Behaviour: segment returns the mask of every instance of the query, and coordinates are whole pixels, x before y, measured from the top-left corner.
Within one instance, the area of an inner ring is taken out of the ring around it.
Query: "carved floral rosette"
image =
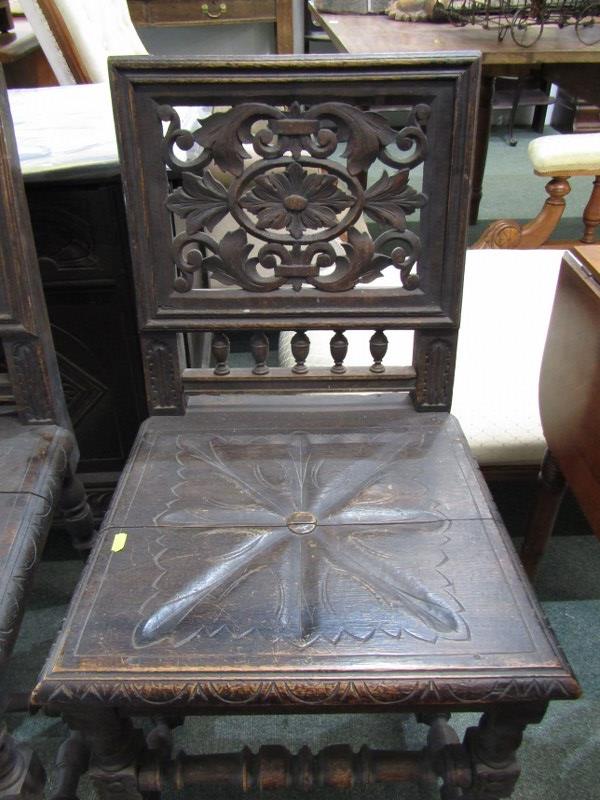
[[[163,142],[163,159],[179,185],[167,196],[166,207],[185,222],[185,230],[174,237],[172,248],[176,272],[173,289],[184,294],[194,287],[194,275],[201,269],[216,277],[220,283],[255,292],[273,291],[289,283],[296,291],[307,285],[328,292],[345,291],[380,277],[382,269],[392,263],[399,270],[399,284],[409,292],[419,285],[414,268],[420,253],[419,235],[408,229],[405,216],[426,205],[427,197],[409,184],[410,170],[423,162],[427,153],[426,124],[431,110],[425,104],[415,104],[403,129],[395,131],[381,115],[341,102],[325,102],[305,107],[294,101],[287,109],[250,101],[202,120],[197,131],[183,130],[177,110],[168,105],[158,106],[158,116],[166,126]],[[355,226],[363,214],[386,229],[375,239]],[[365,188],[366,173],[377,160],[385,166],[378,179]],[[215,227],[228,216],[232,221],[231,229],[221,237],[211,235]],[[343,254],[332,244],[340,238]],[[219,171],[226,174],[223,183],[216,175]]]

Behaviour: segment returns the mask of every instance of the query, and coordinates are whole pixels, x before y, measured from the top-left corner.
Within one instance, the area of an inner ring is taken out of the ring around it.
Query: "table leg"
[[[469,220],[470,224],[475,224],[478,218],[479,206],[482,195],[482,186],[489,139],[492,113],[492,104],[494,88],[494,76],[482,76],[479,100],[479,107],[477,123],[472,191],[470,205]]]

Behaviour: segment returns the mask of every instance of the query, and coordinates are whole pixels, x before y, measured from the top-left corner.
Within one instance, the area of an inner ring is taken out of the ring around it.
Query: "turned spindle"
[[[292,337],[291,344],[291,350],[296,363],[292,368],[292,372],[298,374],[304,374],[309,371],[305,363],[307,357],[310,349],[310,342],[309,338],[304,331],[299,331]]]
[[[252,371],[256,375],[265,375],[269,373],[269,368],[266,363],[269,353],[269,342],[267,336],[262,332],[258,332],[252,335],[250,342],[251,353],[256,363]]]
[[[212,355],[216,365],[214,369],[214,375],[226,375],[230,373],[230,369],[228,363],[228,359],[230,351],[230,342],[228,337],[224,334],[220,332],[216,332],[213,337],[211,351],[212,349]]]
[[[385,366],[381,363],[388,349],[388,340],[383,330],[381,329],[377,329],[370,339],[370,352],[373,359],[373,363],[370,367],[370,371],[374,373],[381,373],[385,372]]]
[[[151,764],[144,765],[139,773],[138,786],[144,792],[165,790],[171,781],[177,791],[192,785],[199,787],[220,787],[244,793],[286,789],[307,792],[316,789],[337,789],[346,791],[375,784],[413,781],[429,773],[428,756],[422,751],[381,751],[363,747],[357,754],[347,745],[328,746],[315,755],[306,746],[294,755],[282,746],[262,746],[255,755],[247,747],[238,753],[206,755],[188,755],[181,751],[166,769],[154,770]]]
[[[346,372],[346,368],[343,363],[348,351],[348,341],[342,331],[336,331],[330,342],[330,350],[334,363],[330,371],[335,374],[342,374]]]

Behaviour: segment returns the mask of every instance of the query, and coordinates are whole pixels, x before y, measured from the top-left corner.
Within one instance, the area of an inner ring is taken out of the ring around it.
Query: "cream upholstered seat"
[[[586,175],[595,176],[600,174],[600,133],[591,133],[587,134],[570,134],[546,136],[537,138],[530,142],[528,149],[528,154],[536,174],[542,176],[565,176]]]
[[[21,0],[21,5],[60,84],[104,82],[108,80],[107,58],[112,55],[142,55],[148,53],[131,22],[126,0],[27,0]]]
[[[467,252],[460,334],[459,338],[452,410],[459,418],[472,451],[481,465],[494,466],[539,464],[545,448],[538,407],[538,381],[544,345],[562,253],[558,250],[528,251],[487,250]],[[398,365],[410,363],[412,356],[412,332],[388,331],[389,348],[383,363]],[[369,341],[372,331],[348,331],[346,335],[350,344],[345,362],[347,366],[370,364]],[[312,366],[321,366],[333,363],[328,349],[332,331],[310,331],[311,349],[306,363]],[[281,366],[291,366],[295,363],[290,351],[291,333],[285,332],[280,339],[279,355]],[[398,281],[398,271],[389,267],[384,273],[386,282]]]

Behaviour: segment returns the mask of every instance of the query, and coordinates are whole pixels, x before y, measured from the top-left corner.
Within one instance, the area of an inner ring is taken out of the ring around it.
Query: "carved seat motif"
[[[63,714],[92,750],[92,776],[103,794],[126,799],[162,791],[173,777],[176,786],[215,783],[240,789],[345,787],[389,780],[441,779],[444,797],[484,800],[509,796],[519,772],[515,755],[525,725],[540,720],[548,700],[576,696],[579,689],[541,614],[450,409],[460,303],[477,63],[469,54],[430,60],[211,62],[119,61],[113,69],[138,295],[139,320],[151,416],[140,431],[67,621],[33,696],[36,704]],[[294,756],[277,746],[250,753],[171,757],[169,728],[185,714],[272,709],[288,711],[394,709],[418,711],[430,728],[427,750],[386,752],[335,746],[314,757],[306,747]],[[415,329],[413,364],[388,366],[386,328]],[[348,368],[346,329],[370,329],[371,365]],[[313,328],[332,329],[330,369],[306,366]],[[447,722],[448,712],[477,708],[485,714],[461,744]],[[292,329],[293,368],[276,367],[268,357],[274,335]],[[179,107],[220,104],[226,110],[183,130]],[[254,366],[237,367],[231,353],[231,333],[246,332]],[[182,355],[199,331],[210,341],[210,358],[191,365]],[[129,717],[145,713],[161,719],[145,743]],[[384,269],[398,277],[392,288],[377,281]],[[63,774],[66,792],[84,759]],[[374,104],[394,107],[394,117],[369,111]]]

